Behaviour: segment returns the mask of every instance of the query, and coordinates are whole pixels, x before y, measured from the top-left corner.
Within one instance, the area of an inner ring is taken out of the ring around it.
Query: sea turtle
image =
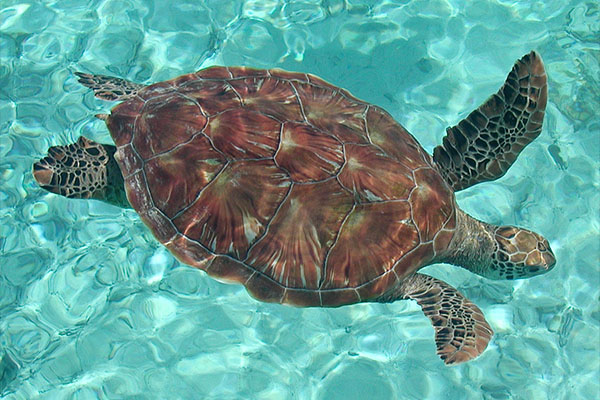
[[[434,326],[438,354],[448,365],[473,359],[485,349],[493,333],[480,309],[447,283],[416,271],[425,266],[442,262],[454,264],[491,279],[514,279],[534,276],[550,270],[556,262],[547,240],[534,232],[511,226],[493,226],[469,216],[456,205],[454,192],[504,175],[523,148],[540,134],[547,100],[547,80],[541,56],[533,51],[517,61],[500,90],[448,131],[431,157],[408,131],[382,109],[355,98],[348,92],[310,74],[239,67],[213,67],[148,86],[108,76],[77,73],[80,83],[92,89],[98,98],[122,102],[106,114],[96,115],[105,121],[116,145],[100,144],[83,137],[71,145],[50,147],[48,155],[33,165],[33,175],[43,189],[71,198],[91,198],[134,209],[153,233],[181,262],[198,268],[221,280],[241,283],[258,300],[302,306],[332,307],[368,301],[389,303],[399,299],[415,299]]]

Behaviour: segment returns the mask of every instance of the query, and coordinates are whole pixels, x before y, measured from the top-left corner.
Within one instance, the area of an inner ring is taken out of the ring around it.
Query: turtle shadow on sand
[[[216,279],[241,283],[256,299],[300,306],[334,307],[361,302],[391,302],[402,299],[416,300],[433,325],[438,355],[448,364],[464,362],[482,354],[493,334],[480,309],[447,283],[417,271],[423,267],[438,262],[451,263],[491,279],[519,279],[548,272],[556,262],[547,240],[538,234],[522,228],[490,225],[472,218],[457,207],[454,192],[503,176],[523,149],[541,133],[547,98],[547,79],[541,56],[533,51],[517,61],[500,90],[448,131],[431,157],[407,130],[380,107],[367,103],[311,74],[237,67],[213,67],[147,86],[108,76],[77,73],[80,81],[102,99],[121,102],[108,113],[99,115],[106,123],[115,144],[99,144],[82,136],[76,143],[49,148],[48,155],[33,165],[33,175],[43,189],[71,198],[97,199],[135,210],[157,239],[182,262],[203,270]]]

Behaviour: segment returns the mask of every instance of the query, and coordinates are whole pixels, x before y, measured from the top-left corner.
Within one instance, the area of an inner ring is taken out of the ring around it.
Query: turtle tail
[[[126,197],[123,178],[119,168],[114,158],[116,147],[111,145],[105,145],[97,143],[84,137],[80,137],[76,143],[64,146],[56,146],[49,148],[47,156],[41,159],[33,165],[33,175],[35,179],[42,188],[53,193],[69,198],[96,199],[118,206],[127,208],[131,207]]]

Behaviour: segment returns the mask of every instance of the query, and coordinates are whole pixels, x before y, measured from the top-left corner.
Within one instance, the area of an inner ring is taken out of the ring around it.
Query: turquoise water
[[[275,0],[133,1],[0,1],[0,396],[9,399],[154,399],[600,399],[600,247],[599,243],[600,89],[600,7],[593,1],[446,1]],[[542,135],[524,151],[505,177],[458,193],[461,208],[487,222],[522,225],[548,237],[559,262],[551,273],[523,281],[491,281],[447,265],[429,266],[425,272],[451,283],[481,307],[496,334],[481,358],[449,369],[436,357],[432,327],[415,303],[361,304],[335,309],[302,309],[256,302],[242,287],[218,283],[199,271],[180,264],[155,241],[135,213],[93,201],[70,201],[42,191],[33,180],[30,165],[52,145],[70,143],[81,135],[103,142],[111,140],[103,123],[92,116],[111,107],[77,83],[72,71],[109,74],[148,84],[215,64],[272,67],[314,73],[391,112],[430,152],[443,136],[445,127],[456,123],[500,86],[515,60],[533,48],[543,54],[549,78],[549,102]]]

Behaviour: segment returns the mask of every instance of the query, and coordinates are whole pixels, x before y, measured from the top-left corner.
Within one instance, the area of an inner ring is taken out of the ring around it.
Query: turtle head
[[[47,156],[33,164],[33,177],[43,189],[69,198],[90,199],[97,199],[118,206],[126,208],[130,207],[126,196],[123,178],[114,156],[116,150],[115,146],[97,143],[82,136],[75,143],[62,146],[54,146],[49,148]]]
[[[494,253],[492,255],[492,263],[486,276],[493,279],[515,279],[526,278],[545,273],[549,271],[554,267],[556,260],[547,240],[539,234],[525,229],[512,226],[498,226],[492,232],[496,244]]]
[[[448,247],[447,253],[442,256],[439,261],[451,263],[460,266],[489,279],[518,279],[532,277],[549,271],[554,267],[556,260],[547,240],[540,235],[527,229],[511,226],[496,226],[482,222],[457,209],[457,225],[455,233]]]

